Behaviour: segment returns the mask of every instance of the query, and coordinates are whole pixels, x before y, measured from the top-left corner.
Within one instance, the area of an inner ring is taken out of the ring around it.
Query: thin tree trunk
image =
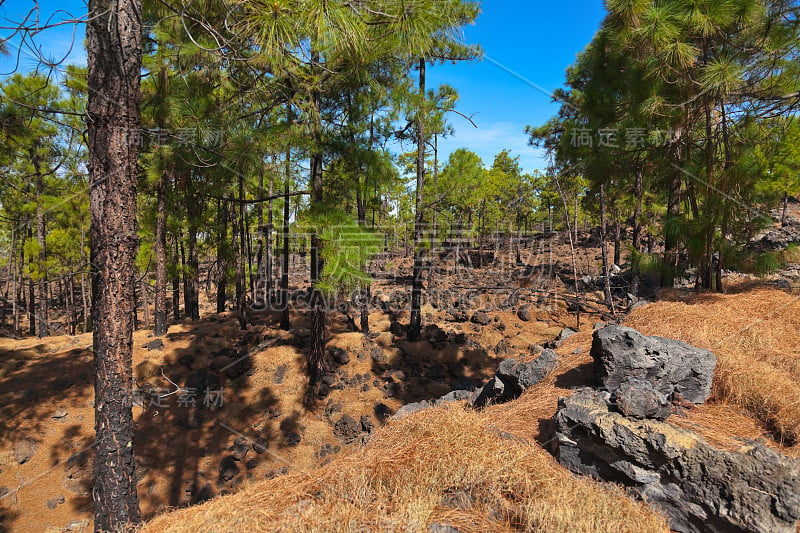
[[[272,310],[274,285],[273,258],[273,243],[272,236],[274,229],[273,199],[271,199],[274,193],[274,177],[275,173],[274,170],[270,172],[268,193],[270,198],[267,207],[267,220],[265,244],[265,257],[266,267],[264,275],[266,279],[265,290],[263,296],[265,302]],[[259,224],[263,223],[259,220]]]
[[[38,321],[38,337],[41,338],[49,336],[48,298],[49,288],[47,267],[46,222],[42,199],[44,192],[44,178],[42,174],[40,159],[34,150],[31,150],[30,156],[36,177],[36,236],[39,249],[37,269],[39,278],[36,287],[36,308]]]
[[[575,246],[570,225],[570,219],[568,209],[568,200],[561,186],[557,176],[554,176],[557,189],[563,205],[566,228],[570,246],[573,271],[573,276],[575,287],[576,309],[576,325],[579,330],[581,324],[581,314],[580,291]],[[550,247],[549,251],[550,257],[549,262],[551,270],[554,263],[552,245],[553,238],[551,229]]]
[[[17,280],[17,253],[16,249],[17,233],[15,230],[17,222],[13,221],[11,233],[11,237],[9,261],[9,277],[11,285],[12,326],[12,336],[18,335],[19,321],[18,289]]]
[[[78,316],[75,289],[74,274],[71,273],[68,278],[68,292],[70,312],[70,335],[76,335],[77,333]]]
[[[184,274],[184,295],[186,316],[192,320],[199,320],[199,255],[197,238],[198,230],[197,223],[190,218],[187,230],[186,249],[186,265],[187,269]]]
[[[602,260],[605,283],[605,294],[606,300],[611,310],[612,316],[616,316],[615,308],[610,281],[610,272],[608,258],[607,231],[606,209],[605,184],[600,184],[600,201],[601,231]]]
[[[147,276],[145,275],[140,283],[141,299],[144,321],[142,325],[143,328],[148,328],[150,324],[149,299],[148,294],[148,283],[146,279]]]
[[[36,314],[37,310],[36,293],[35,285],[32,279],[29,279],[28,288],[28,302],[27,300],[30,334],[35,336],[37,332],[37,321]],[[29,224],[27,229],[29,238],[32,238],[32,231]]]
[[[226,309],[227,296],[229,258],[229,246],[228,227],[229,217],[228,200],[224,197],[219,201],[217,220],[218,225],[217,246],[217,263],[218,275],[217,280],[216,313],[224,313]]]
[[[244,177],[240,173],[238,187],[238,197],[240,201],[238,208],[235,226],[236,240],[235,286],[236,290],[236,307],[240,328],[243,330],[247,328],[246,304],[245,272],[244,267],[246,248],[246,233],[244,217],[244,183]]]
[[[311,383],[315,385],[323,376],[324,372],[325,335],[325,313],[324,300],[318,286],[323,268],[323,263],[321,255],[321,244],[315,227],[311,237],[311,290],[310,345],[308,363],[308,370]],[[323,201],[323,167],[321,116],[322,105],[321,94],[315,89],[312,93],[312,134],[313,148],[310,159],[311,164],[310,173],[310,179],[312,187],[311,206],[312,214],[319,216]],[[312,69],[318,73],[319,53],[315,50],[312,54]]]
[[[432,231],[429,254],[430,258],[430,265],[428,279],[429,292],[432,290],[435,276],[436,260],[438,210],[438,203],[434,197],[433,210]],[[433,187],[434,195],[438,195],[438,134],[434,133],[434,155],[433,178]]]
[[[180,229],[178,234],[173,234],[173,261],[175,272],[175,274],[172,279],[172,296],[173,320],[178,321],[181,317],[180,302],[181,270],[179,267],[186,263],[182,261],[183,257],[183,247],[181,242],[179,245],[180,239]]]
[[[409,340],[415,341],[421,336],[421,307],[423,275],[424,248],[422,245],[424,224],[423,193],[425,178],[425,127],[422,109],[418,109],[416,118],[417,136],[416,184],[415,207],[413,277],[411,299],[411,310],[409,332]],[[419,91],[420,99],[425,99],[426,81],[426,62],[424,58],[420,58],[418,62],[419,68]]]
[[[285,158],[284,194],[283,217],[283,248],[281,278],[281,329],[288,330],[291,328],[290,317],[288,285],[289,279],[290,255],[290,243],[289,239],[290,217],[290,212],[289,195],[291,175],[291,149],[287,147]],[[292,123],[292,114],[291,107],[287,105],[287,122]]]
[[[167,212],[166,203],[168,175],[162,171],[157,186],[157,206],[154,250],[156,262],[156,279],[154,301],[154,336],[159,337],[167,333],[167,305],[166,301],[167,283],[167,248],[166,243],[167,221]]]
[[[94,503],[94,531],[123,531],[141,522],[136,483],[132,407],[132,336],[136,251],[138,247],[136,197],[138,147],[131,133],[140,130],[139,116],[141,61],[141,0],[118,0],[112,5],[102,0],[90,0],[87,20],[88,102],[87,108],[90,193],[93,338],[95,381]]]

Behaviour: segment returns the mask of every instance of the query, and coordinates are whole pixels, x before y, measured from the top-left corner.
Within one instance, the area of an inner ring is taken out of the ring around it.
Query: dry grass
[[[713,392],[715,401],[730,404],[734,412],[742,409],[755,418],[783,444],[790,448],[784,452],[794,456],[800,456],[800,338],[797,333],[800,329],[800,299],[795,295],[772,289],[748,287],[746,291],[725,295],[698,295],[684,302],[661,302],[638,309],[627,318],[626,324],[646,334],[675,338],[713,351],[718,359]]]
[[[165,515],[149,523],[143,531],[187,532],[192,531],[428,531],[432,523],[448,523],[463,531],[517,531],[586,532],[609,531],[668,532],[664,517],[624,496],[620,489],[572,476],[540,447],[491,429],[496,417],[490,412],[478,413],[455,406],[429,410],[386,425],[365,447],[311,473],[290,475],[246,486],[238,494],[217,499],[200,506]]]
[[[571,475],[547,453],[558,398],[592,382],[591,331],[582,331],[561,344],[559,369],[516,401],[477,412],[455,406],[427,410],[382,427],[368,444],[316,470],[245,485],[237,494],[216,499],[203,505],[163,515],[148,524],[143,531],[373,531],[429,531],[432,523],[450,524],[460,531],[669,531],[665,520],[653,510],[626,497],[619,488]],[[785,454],[800,456],[800,387],[796,383],[800,378],[799,299],[781,291],[741,286],[735,295],[704,295],[653,304],[636,310],[625,323],[647,334],[676,338],[714,351],[719,359],[711,402],[691,410],[686,418],[672,417],[670,423],[693,431],[719,447],[735,449],[739,438],[763,439],[767,427],[780,441],[767,443]]]

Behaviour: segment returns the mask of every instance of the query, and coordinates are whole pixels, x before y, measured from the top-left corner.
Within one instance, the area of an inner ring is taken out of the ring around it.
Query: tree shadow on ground
[[[189,506],[231,492],[245,480],[253,477],[260,466],[269,460],[269,448],[281,444],[284,426],[293,416],[284,417],[279,408],[279,400],[274,390],[261,379],[254,383],[253,376],[258,371],[252,357],[268,348],[281,345],[284,341],[261,334],[262,327],[252,327],[243,332],[232,318],[228,321],[212,320],[195,324],[186,347],[176,350],[171,358],[163,361],[156,374],[147,367],[138,368],[142,403],[136,425],[136,452],[141,480],[139,495],[145,521],[165,509]],[[277,325],[277,317],[264,319],[271,326]]]
[[[12,474],[16,483],[0,501],[0,531],[11,526],[19,517],[19,511],[9,502],[18,502],[17,492],[31,490],[48,492],[42,499],[62,493],[68,495],[70,508],[77,512],[91,512],[90,481],[85,474],[91,472],[91,464],[85,458],[90,454],[93,438],[91,419],[86,420],[93,392],[91,351],[87,344],[92,339],[86,335],[62,340],[57,338],[40,341],[33,339],[23,340],[21,344],[28,347],[0,350],[0,366],[3,370],[0,382],[0,416],[4,423],[0,427],[0,448],[13,449],[13,462],[3,466],[7,474]]]

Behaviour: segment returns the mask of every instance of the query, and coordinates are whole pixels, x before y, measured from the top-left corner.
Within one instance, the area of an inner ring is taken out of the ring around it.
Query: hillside
[[[477,413],[454,406],[429,409],[403,420],[389,422],[362,448],[354,450],[321,469],[246,484],[239,493],[159,517],[147,525],[145,531],[327,530],[380,529],[426,530],[434,524],[450,524],[460,531],[512,530],[563,531],[665,531],[663,518],[640,504],[634,503],[616,488],[570,475],[546,453],[548,428],[558,398],[591,381],[590,333],[584,330],[559,346],[562,361],[557,371],[518,400]],[[733,294],[692,296],[685,301],[656,303],[639,308],[624,322],[646,333],[673,337],[714,350],[720,359],[711,402],[688,411],[686,418],[672,417],[672,423],[691,430],[719,446],[736,450],[740,438],[759,440],[789,456],[800,457],[797,437],[800,426],[797,332],[800,304],[794,295],[744,282]]]

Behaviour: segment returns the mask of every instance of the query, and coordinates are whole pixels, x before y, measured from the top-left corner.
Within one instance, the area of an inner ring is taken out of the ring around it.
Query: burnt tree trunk
[[[416,185],[415,204],[414,251],[413,276],[411,298],[411,308],[409,332],[409,340],[415,341],[420,337],[421,329],[421,300],[423,284],[423,273],[424,249],[422,245],[424,220],[423,192],[425,177],[425,135],[424,122],[421,109],[419,109],[416,116],[417,138]],[[419,58],[419,93],[421,98],[425,98],[426,76],[426,62],[424,58]]]
[[[47,258],[46,233],[46,224],[45,211],[42,205],[42,197],[44,193],[44,179],[41,168],[41,164],[37,155],[32,151],[31,156],[36,176],[36,191],[37,197],[36,220],[36,237],[39,248],[38,253],[38,263],[37,267],[39,278],[37,284],[35,306],[38,318],[38,337],[41,338],[49,336],[48,296],[49,292],[48,274],[46,264]]]
[[[218,208],[217,263],[218,274],[217,278],[216,313],[224,313],[226,309],[227,299],[228,274],[229,262],[229,245],[228,228],[229,216],[228,201],[226,197],[219,201]]]
[[[172,279],[172,296],[173,320],[177,321],[181,318],[180,297],[181,273],[180,269],[182,265],[179,251],[182,251],[182,245],[179,245],[179,234],[173,234],[173,255],[174,275]]]
[[[167,305],[166,301],[167,281],[167,255],[166,237],[167,225],[166,190],[168,177],[166,173],[161,173],[157,187],[157,206],[154,251],[156,259],[156,280],[154,300],[154,335],[158,337],[164,335],[167,330]]]
[[[606,209],[605,185],[601,183],[600,188],[600,205],[601,227],[601,232],[602,260],[604,279],[604,289],[606,300],[611,310],[612,316],[616,315],[610,281],[610,272],[608,260],[607,230]]]
[[[138,243],[136,209],[137,164],[138,150],[134,133],[140,128],[141,22],[141,0],[90,0],[87,19],[88,93],[87,113],[90,193],[93,339],[95,383],[95,398],[94,525],[95,531],[121,531],[141,522],[136,485],[132,407],[132,333],[134,309],[135,260]]]
[[[192,320],[199,320],[200,316],[199,309],[199,265],[198,234],[199,229],[198,224],[200,216],[194,202],[190,202],[187,211],[189,221],[187,229],[186,250],[186,264],[187,268],[184,274],[184,290],[185,312],[186,316]]]
[[[283,213],[283,247],[281,277],[280,286],[281,328],[287,330],[291,329],[288,287],[289,277],[290,255],[289,233],[290,225],[290,213],[289,194],[291,174],[291,149],[287,148],[285,160],[284,198]],[[292,112],[290,106],[287,112],[287,119],[288,123],[292,123]]]

